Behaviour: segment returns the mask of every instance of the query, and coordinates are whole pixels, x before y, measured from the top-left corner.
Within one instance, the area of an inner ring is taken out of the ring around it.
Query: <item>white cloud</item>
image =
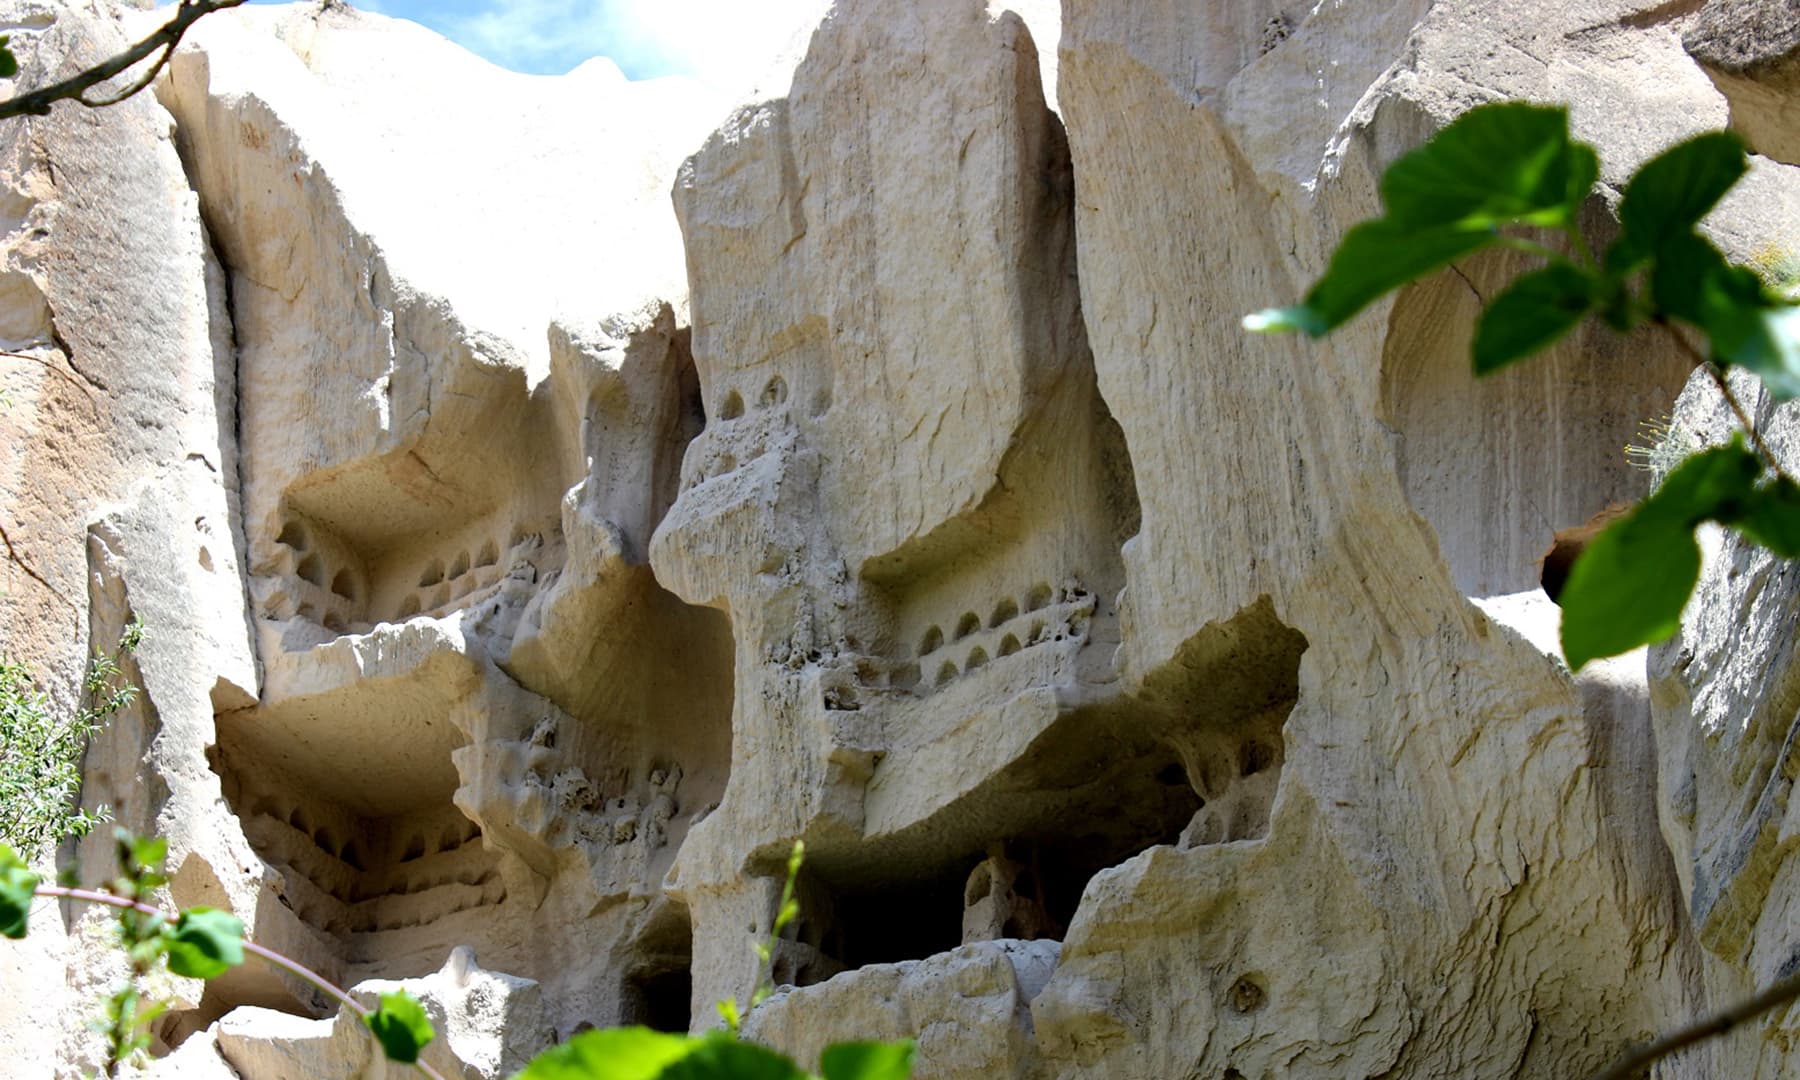
[[[525,71],[563,71],[594,55],[609,55],[633,76],[683,72],[732,92],[746,88],[796,35],[815,25],[828,0],[490,0],[470,12],[443,12],[431,20],[455,40],[505,66]]]

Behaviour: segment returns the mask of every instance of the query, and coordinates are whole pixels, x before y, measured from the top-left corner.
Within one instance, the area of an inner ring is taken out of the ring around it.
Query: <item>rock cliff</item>
[[[1584,1077],[1637,1041],[1765,986],[1800,957],[1800,851],[1789,805],[1800,721],[1800,576],[1721,539],[1678,641],[1569,674],[1537,566],[1554,533],[1648,489],[1618,450],[1656,416],[1698,441],[1724,429],[1702,381],[1660,340],[1577,334],[1534,363],[1477,383],[1465,359],[1475,313],[1524,256],[1487,253],[1404,290],[1322,343],[1245,336],[1241,314],[1300,295],[1346,227],[1376,211],[1380,168],[1475,103],[1504,98],[1565,102],[1612,184],[1683,135],[1730,124],[1757,151],[1753,173],[1708,225],[1736,258],[1781,258],[1800,227],[1792,10],[1776,2],[1382,0],[1329,6],[1154,0],[838,0],[768,96],[733,105],[675,80],[633,84],[603,60],[554,79],[507,74],[417,27],[324,2],[209,15],[147,94],[114,108],[0,123],[0,525],[0,645],[70,704],[84,655],[137,617],[147,634],[127,672],[144,693],[88,751],[83,798],[171,841],[170,904],[228,907],[256,937],[365,995],[404,979],[448,1032],[429,1057],[454,1076],[504,1077],[539,1047],[593,1025],[711,1026],[713,1001],[750,992],[791,842],[807,841],[802,914],[774,955],[780,991],[750,1016],[748,1033],[806,1058],[841,1037],[916,1037],[922,1078]],[[252,1080],[373,1073],[372,1046],[303,984],[251,964],[212,984],[175,981],[152,1075]],[[23,1075],[76,1075],[94,1054],[81,1020],[108,979],[105,917],[70,907],[0,954],[0,1044]],[[156,17],[100,0],[0,0],[28,86],[110,55]],[[1659,1077],[1786,1076],[1800,1069],[1799,1020],[1781,1012],[1670,1061]],[[1777,450],[1800,461],[1800,427],[1759,403]],[[111,865],[98,837],[63,852],[95,880]],[[1585,216],[1609,230],[1612,189]]]

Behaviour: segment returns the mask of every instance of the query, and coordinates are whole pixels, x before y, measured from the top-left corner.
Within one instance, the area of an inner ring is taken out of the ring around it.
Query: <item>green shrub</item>
[[[114,714],[134,700],[136,688],[123,681],[119,661],[138,646],[143,629],[135,621],[125,632],[114,655],[95,654],[84,680],[82,706],[72,719],[54,714],[47,693],[38,688],[25,668],[0,657],[0,842],[31,858],[71,836],[80,837],[111,816],[106,806],[89,812],[76,805],[81,782],[80,761],[88,742]]]

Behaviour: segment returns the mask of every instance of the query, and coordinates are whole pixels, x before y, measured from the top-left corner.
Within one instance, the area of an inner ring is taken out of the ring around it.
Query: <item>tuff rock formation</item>
[[[734,107],[680,82],[630,83],[602,60],[555,80],[506,74],[419,28],[326,2],[209,15],[145,96],[0,126],[1,523],[0,644],[70,706],[84,656],[141,618],[147,636],[126,671],[144,693],[89,749],[84,800],[171,841],[169,904],[227,907],[255,936],[366,996],[402,980],[447,1033],[430,1060],[452,1076],[503,1077],[550,1040],[618,1022],[703,1030],[719,998],[748,996],[792,841],[807,841],[801,915],[774,952],[778,990],[746,1030],[807,1060],[836,1038],[918,1038],[921,1078],[1582,1077],[1635,1041],[1767,985],[1800,957],[1800,809],[1790,808],[1800,716],[1800,575],[1718,537],[1679,641],[1570,675],[1536,565],[1554,533],[1648,489],[1618,449],[1662,413],[1695,445],[1725,430],[1715,396],[1662,339],[1579,334],[1533,363],[1477,383],[1464,360],[1475,313],[1524,256],[1490,252],[1409,288],[1322,343],[1245,336],[1240,315],[1302,293],[1345,228],[1376,211],[1380,167],[1482,100],[1565,101],[1612,183],[1683,135],[1731,124],[1758,150],[1754,171],[1708,225],[1733,256],[1779,266],[1800,223],[1791,5],[1389,0],[1313,7],[1169,0],[838,0],[768,95]],[[381,1072],[351,1018],[277,970],[250,963],[207,985],[174,979],[151,1075],[252,1080]],[[103,913],[45,905],[27,942],[0,949],[0,1048],[16,1075],[76,1076],[97,1052],[82,1018],[116,974]],[[110,55],[158,18],[98,0],[4,0],[27,86]],[[1797,1022],[1780,1011],[1663,1065],[1659,1077],[1781,1076],[1800,1071]],[[101,836],[62,852],[92,881],[111,869]],[[1778,451],[1800,461],[1793,417],[1758,404]],[[1613,188],[1586,215],[1610,229]]]

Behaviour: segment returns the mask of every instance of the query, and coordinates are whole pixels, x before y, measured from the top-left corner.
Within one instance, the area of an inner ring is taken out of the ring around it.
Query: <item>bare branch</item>
[[[91,407],[98,417],[99,407],[91,389],[82,381],[43,358],[29,354],[6,350],[0,350],[0,357],[19,359],[36,363],[70,383],[85,394]]]
[[[72,100],[91,109],[116,104],[145,89],[162,68],[189,27],[201,17],[213,11],[239,6],[246,0],[183,0],[174,18],[155,32],[125,51],[68,79],[17,96],[0,104],[0,119],[24,115],[48,115],[52,104],[60,100]],[[117,95],[92,101],[85,96],[88,90],[126,71],[160,50],[162,54],[148,74]]]
[[[1704,368],[1741,426],[1747,434],[1755,450],[1777,477],[1788,479],[1786,473],[1730,386],[1721,368],[1701,355],[1679,330],[1666,321],[1658,320],[1658,324],[1665,330],[1679,348],[1696,367]]]
[[[10,537],[0,525],[0,543],[5,547],[7,560],[18,566],[24,573],[79,614],[79,608],[19,555]]]
[[[1778,981],[1761,993],[1720,1012],[1627,1053],[1606,1071],[1595,1076],[1592,1080],[1631,1080],[1646,1075],[1649,1065],[1700,1041],[1723,1034],[1736,1026],[1792,1001],[1800,997],[1800,973]]]

